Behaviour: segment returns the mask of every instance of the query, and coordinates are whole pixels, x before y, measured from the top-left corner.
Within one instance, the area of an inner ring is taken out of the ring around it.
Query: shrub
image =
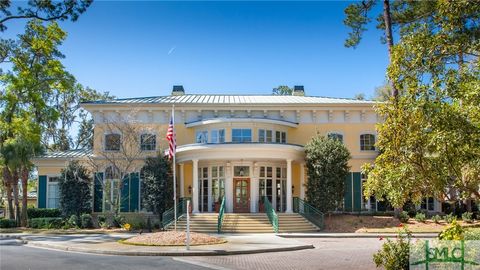
[[[392,270],[409,269],[409,249],[411,238],[411,234],[406,227],[403,231],[399,232],[398,237],[394,240],[387,239],[387,242],[383,244],[381,249],[377,253],[373,255],[373,260],[377,267],[377,268],[383,266],[384,269],[388,270]],[[409,213],[405,212],[407,215]]]
[[[418,222],[420,222],[424,223],[426,220],[426,215],[423,213],[420,212],[416,214],[415,219]]]
[[[71,215],[69,219],[67,221],[67,225],[72,228],[72,227],[75,228],[80,227],[80,222],[77,216],[75,215]]]
[[[432,217],[432,221],[437,224],[440,222],[441,218],[439,215],[436,215]]]
[[[63,222],[62,218],[54,217],[49,217],[45,218],[33,218],[29,220],[29,227],[33,228],[48,229],[58,229],[62,228],[63,224]]]
[[[98,215],[97,218],[98,226],[102,228],[108,228],[107,218],[103,215]]]
[[[442,240],[463,240],[464,238],[464,234],[463,236],[464,230],[457,222],[455,218],[450,225],[444,230],[439,234],[439,239]]]
[[[0,218],[0,228],[13,228],[17,227],[16,221],[13,219],[8,219]]]
[[[464,240],[480,240],[480,229],[478,228],[474,228],[476,229],[466,230],[464,233]]]
[[[136,230],[145,228],[146,226],[144,217],[141,215],[130,215],[132,216],[128,216],[125,220],[126,223],[130,224],[131,228]]]
[[[50,218],[61,217],[61,212],[59,209],[47,208],[27,208],[27,214],[29,219],[38,218]]]
[[[471,223],[473,222],[473,213],[471,212],[466,212],[462,214],[462,219],[464,222]]]
[[[119,214],[118,214],[113,217],[113,223],[114,227],[122,228],[122,227],[126,222],[126,220],[124,216]]]
[[[63,216],[69,217],[74,214],[79,216],[83,213],[87,213],[91,212],[92,199],[91,192],[92,181],[89,171],[77,161],[70,162],[66,168],[62,170],[62,174],[59,180],[59,192],[60,208],[62,211]]]
[[[444,217],[444,218],[447,223],[452,223],[455,219],[456,221],[456,218],[453,213],[451,213],[445,216]]]
[[[409,219],[409,217],[408,212],[404,211],[403,211],[399,214],[399,218],[400,222],[405,223],[407,223]]]
[[[85,213],[80,216],[81,226],[83,228],[93,228],[93,222],[91,214]]]

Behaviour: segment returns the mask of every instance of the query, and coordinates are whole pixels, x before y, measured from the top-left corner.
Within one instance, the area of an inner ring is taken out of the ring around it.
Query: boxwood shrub
[[[27,210],[27,214],[29,219],[40,218],[52,218],[61,217],[61,213],[60,209],[42,208],[28,208]]]
[[[62,228],[63,224],[63,219],[59,217],[48,217],[46,218],[33,218],[29,220],[29,227],[33,228],[46,229],[58,229]]]
[[[0,228],[12,228],[17,227],[16,222],[14,219],[8,219],[0,218]]]

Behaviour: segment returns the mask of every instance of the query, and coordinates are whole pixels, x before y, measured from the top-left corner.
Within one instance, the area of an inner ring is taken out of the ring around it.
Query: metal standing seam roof
[[[103,100],[83,102],[82,104],[363,104],[368,105],[375,104],[375,101],[367,100],[361,100],[342,98],[314,97],[315,96],[291,96],[269,95],[213,95],[189,94],[188,95],[168,96],[144,97],[127,98],[108,100]]]
[[[75,158],[79,158],[86,157],[92,155],[92,150],[86,149],[78,149],[74,150],[60,151],[52,152],[48,152],[38,156],[35,158],[55,158],[62,159]]]

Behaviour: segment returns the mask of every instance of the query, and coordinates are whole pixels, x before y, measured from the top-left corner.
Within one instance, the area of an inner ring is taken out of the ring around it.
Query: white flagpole
[[[174,202],[174,225],[175,233],[177,230],[177,209],[176,190],[176,139],[175,124],[174,105],[172,105],[172,116],[173,136],[173,141],[174,145],[173,154],[173,190],[174,194],[173,198]]]

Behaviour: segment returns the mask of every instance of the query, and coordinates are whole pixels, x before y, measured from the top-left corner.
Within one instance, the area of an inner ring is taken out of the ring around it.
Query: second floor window
[[[251,142],[252,140],[252,130],[250,129],[232,129],[232,142]]]
[[[196,143],[208,143],[208,131],[197,131],[196,134]]]
[[[286,132],[278,131],[276,131],[275,142],[278,143],[286,143]]]
[[[118,151],[120,150],[121,136],[120,134],[106,134],[105,137],[105,150],[108,151]]]
[[[258,134],[259,138],[258,141],[260,142],[264,142],[269,143],[273,142],[273,131],[271,130],[259,129],[259,133]]]
[[[224,143],[225,141],[225,129],[215,129],[211,130],[211,143]]]
[[[141,137],[140,147],[142,151],[152,151],[156,150],[156,135],[152,134],[142,134]]]
[[[330,133],[326,136],[330,139],[339,140],[337,141],[343,142],[343,135],[338,133]]]
[[[375,135],[371,134],[364,134],[360,135],[360,149],[363,151],[374,151],[375,149]]]

